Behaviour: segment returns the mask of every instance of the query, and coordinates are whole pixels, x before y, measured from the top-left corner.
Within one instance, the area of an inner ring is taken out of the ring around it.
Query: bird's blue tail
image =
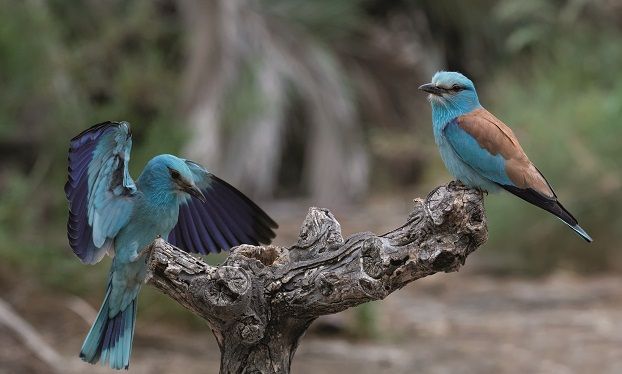
[[[111,317],[109,315],[109,297],[111,293],[111,288],[109,284],[104,301],[94,322],[87,336],[84,341],[80,354],[80,358],[85,361],[94,364],[100,361],[103,366],[107,361],[112,369],[128,369],[134,331],[136,312],[136,299],[132,300],[124,310]]]

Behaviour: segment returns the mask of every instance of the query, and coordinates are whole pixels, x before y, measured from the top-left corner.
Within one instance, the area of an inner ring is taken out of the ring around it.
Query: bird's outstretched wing
[[[524,200],[554,214],[568,225],[587,241],[591,241],[589,235],[579,226],[577,221],[559,202],[556,195],[547,181],[537,168],[529,160],[511,129],[485,109],[479,108],[467,114],[458,117],[444,128],[443,133],[455,152],[464,162],[487,179]]]
[[[128,171],[128,165],[132,142],[129,124],[125,122],[105,122],[93,126],[73,138],[70,143],[68,162],[68,179],[65,185],[65,192],[69,203],[68,238],[74,253],[85,263],[94,264],[101,260],[105,253],[113,250],[113,239],[121,228],[128,222],[133,206],[133,197],[136,191],[136,187]]]
[[[168,241],[186,251],[204,254],[212,252],[219,252],[241,244],[268,244],[275,236],[274,230],[279,226],[266,213],[247,197],[235,188],[207,171],[199,165],[191,161],[185,161],[193,174],[195,184],[201,189],[206,199],[205,203],[194,198],[190,198],[180,205],[180,210],[177,224],[168,236]]]

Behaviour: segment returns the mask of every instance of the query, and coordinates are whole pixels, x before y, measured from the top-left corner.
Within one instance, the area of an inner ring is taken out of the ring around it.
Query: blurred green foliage
[[[165,142],[159,134],[179,122],[176,99],[178,95],[178,68],[181,52],[179,22],[174,21],[178,14],[169,12],[161,3],[116,1],[94,7],[84,2],[48,1],[0,1],[0,157],[0,239],[1,269],[37,274],[36,281],[47,286],[83,295],[102,286],[107,270],[106,264],[85,268],[73,255],[67,243],[65,227],[67,211],[63,188],[66,177],[66,152],[70,138],[92,124],[111,119],[130,121],[136,134],[131,166],[135,178],[141,167],[154,153],[176,152],[186,137],[182,126],[176,126],[176,132],[169,132]]]
[[[545,212],[505,195],[489,197],[487,207],[489,220],[490,240],[484,253],[498,260],[496,266],[500,271],[539,274],[555,269],[588,272],[622,269],[620,252],[622,241],[622,217],[617,213],[622,207],[622,127],[619,123],[622,116],[622,71],[618,68],[622,63],[622,47],[619,27],[612,22],[590,22],[578,7],[586,2],[571,1],[563,8],[552,8],[549,2],[532,1],[524,3],[503,2],[496,11],[503,22],[511,15],[511,20],[520,24],[508,35],[508,50],[513,54],[526,47],[530,53],[518,55],[516,60],[496,73],[496,78],[485,87],[484,96],[488,107],[513,128],[530,158],[548,179],[563,203],[595,239],[593,245],[587,245],[563,225]],[[520,12],[514,8],[529,5],[538,6],[537,18],[532,11]],[[532,38],[518,36],[544,29],[549,30]]]
[[[312,35],[317,38],[325,41],[334,43],[336,39],[341,39],[349,37],[354,32],[360,31],[365,24],[367,17],[364,11],[365,0],[317,0],[312,2],[304,0],[262,0],[262,11],[266,12],[275,17],[281,17],[287,20],[288,22],[308,31]]]
[[[367,302],[354,308],[354,317],[353,322],[350,327],[350,330],[354,337],[361,339],[380,339],[382,336],[378,328],[378,315],[376,302]]]

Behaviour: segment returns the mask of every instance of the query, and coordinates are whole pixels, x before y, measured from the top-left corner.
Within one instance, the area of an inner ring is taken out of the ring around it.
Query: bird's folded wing
[[[128,222],[132,209],[136,187],[128,171],[128,164],[132,143],[129,125],[125,122],[105,122],[96,125],[82,132],[71,140],[68,159],[68,180],[65,186],[65,192],[69,203],[68,238],[74,253],[85,263],[97,263],[108,250],[113,250],[113,239],[121,228]]]
[[[266,213],[247,197],[232,186],[207,171],[197,164],[191,161],[186,161],[193,174],[195,184],[202,190],[206,199],[205,203],[195,198],[189,198],[181,205],[177,224],[171,232],[168,239],[172,244],[189,252],[205,254],[212,252],[219,252],[241,244],[268,244],[275,236],[274,230],[278,226]]]
[[[480,108],[459,117],[447,125],[443,131],[446,138],[458,156],[468,165],[489,180],[502,186],[508,186],[520,189],[530,189],[544,198],[555,199],[555,194],[546,180],[534,165],[529,160],[511,129],[483,108]]]

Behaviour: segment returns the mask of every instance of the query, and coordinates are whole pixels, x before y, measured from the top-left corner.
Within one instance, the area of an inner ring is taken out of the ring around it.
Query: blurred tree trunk
[[[332,205],[361,197],[367,191],[368,167],[368,155],[364,143],[363,130],[359,124],[356,108],[354,102],[345,86],[344,79],[336,65],[336,61],[320,49],[311,49],[308,54],[309,60],[314,62],[309,68],[309,79],[303,82],[305,90],[310,97],[311,121],[312,125],[310,154],[306,166],[309,171],[310,184],[315,200],[322,204]]]
[[[283,138],[285,89],[284,84],[269,61],[263,61],[258,72],[258,90],[263,108],[256,116],[242,124],[241,130],[237,131],[228,144],[230,148],[226,151],[228,158],[223,161],[227,176],[238,185],[245,186],[247,192],[255,196],[266,198],[272,197],[277,187],[277,182]]]
[[[367,191],[368,157],[354,103],[348,92],[344,75],[338,62],[329,51],[287,23],[260,12],[261,2],[245,0],[199,2],[180,0],[190,37],[186,75],[186,112],[192,136],[185,153],[226,177],[244,190],[257,197],[272,197],[277,186],[287,108],[291,103],[286,95],[286,87],[291,86],[300,96],[309,115],[306,123],[311,129],[303,166],[314,200],[327,204],[355,199]],[[234,89],[241,67],[252,63],[256,83],[251,93],[260,99],[261,107],[247,120],[223,130],[227,97],[238,94]],[[231,133],[229,140],[223,133]]]
[[[236,39],[237,11],[238,0],[224,1],[204,1],[180,0],[179,2],[188,35],[186,76],[185,81],[185,114],[188,120],[192,136],[185,151],[190,157],[203,162],[212,167],[217,166],[220,161],[221,150],[220,117],[220,109],[225,92],[234,76],[236,65],[235,50],[232,44]]]

